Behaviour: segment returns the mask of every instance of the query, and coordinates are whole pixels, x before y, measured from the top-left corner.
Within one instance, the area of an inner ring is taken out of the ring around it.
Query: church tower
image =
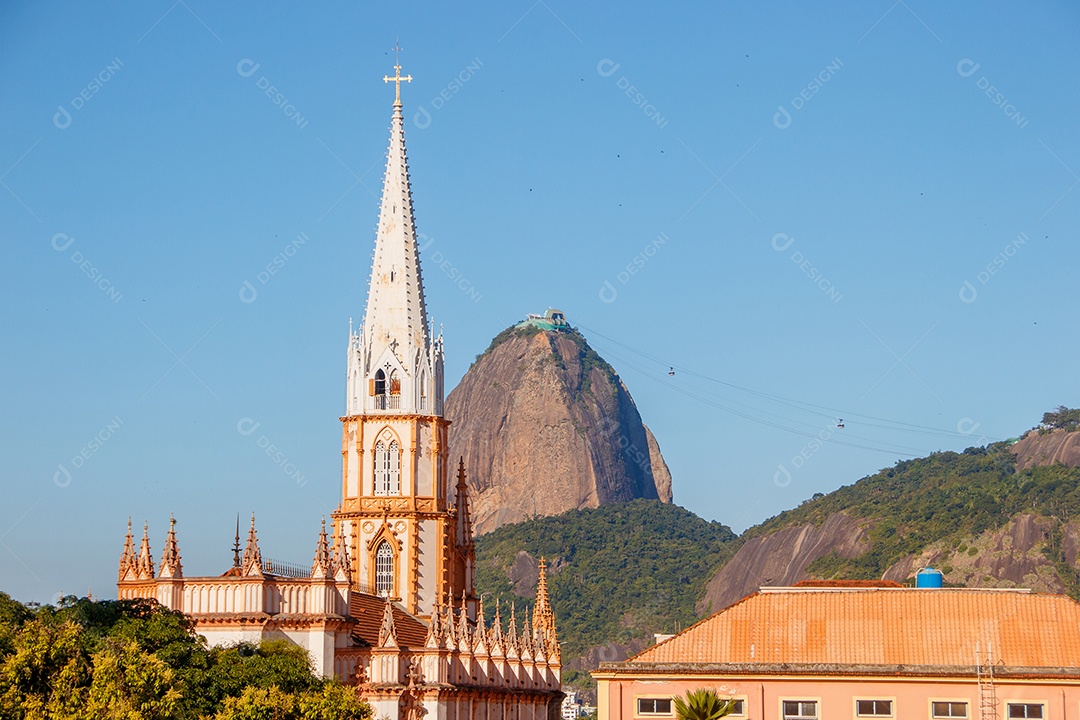
[[[448,421],[443,418],[443,338],[429,325],[414,220],[400,96],[400,82],[411,82],[411,76],[402,77],[397,63],[395,76],[383,79],[397,85],[375,246],[363,325],[350,332],[347,355],[346,414],[342,419],[342,502],[333,516],[336,535],[343,537],[352,559],[352,580],[362,591],[399,601],[410,613],[427,618],[445,597],[465,598],[472,616],[475,612],[473,581],[475,559],[463,466],[451,485],[447,444]]]

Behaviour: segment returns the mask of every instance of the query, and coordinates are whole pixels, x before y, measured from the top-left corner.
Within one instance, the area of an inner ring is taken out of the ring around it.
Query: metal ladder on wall
[[[980,720],[997,720],[997,709],[998,703],[994,681],[993,668],[993,654],[992,643],[989,643],[984,666],[981,661],[981,654],[978,642],[976,648],[976,670],[979,689],[980,707]]]

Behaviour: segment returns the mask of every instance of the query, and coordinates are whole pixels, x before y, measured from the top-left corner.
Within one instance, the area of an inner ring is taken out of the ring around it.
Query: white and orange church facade
[[[159,565],[154,564],[146,526],[138,550],[130,525],[119,567],[118,594],[121,599],[154,598],[164,606],[185,613],[212,645],[282,638],[307,649],[317,672],[355,684],[380,717],[436,720],[555,720],[561,703],[561,657],[542,562],[533,616],[519,622],[513,607],[505,620],[498,606],[489,622],[474,587],[475,553],[464,464],[451,477],[447,431],[450,422],[443,418],[443,339],[429,326],[415,229],[400,97],[400,66],[395,66],[396,93],[371,277],[363,326],[349,333],[342,445],[342,495],[329,536],[325,524],[317,536],[311,569],[262,560],[253,516],[242,553],[238,526],[232,566],[220,576],[184,576],[174,520],[170,525]]]
[[[1080,603],[1061,595],[1038,594],[1022,589],[909,588],[886,582],[807,582],[794,587],[767,587],[623,662],[602,663],[597,672],[599,720],[658,720],[675,717],[674,699],[698,688],[711,688],[737,702],[731,720],[940,720],[1009,720],[1015,718],[1080,719]]]

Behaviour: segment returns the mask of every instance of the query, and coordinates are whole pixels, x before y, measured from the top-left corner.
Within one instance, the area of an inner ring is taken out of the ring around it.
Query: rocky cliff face
[[[1034,430],[1029,432],[1010,449],[1017,458],[1017,469],[1021,470],[1038,465],[1052,465],[1060,463],[1070,467],[1080,466],[1080,432],[1070,432],[1058,431],[1043,433]]]
[[[631,396],[614,370],[593,351],[577,331],[550,331],[528,328],[504,330],[478,359],[446,400],[445,416],[452,421],[449,440],[451,457],[463,456],[469,476],[475,532],[482,535],[504,524],[641,497],[671,502],[671,477],[654,436],[644,425]]]
[[[820,527],[810,523],[787,527],[775,532],[748,540],[739,550],[709,581],[704,595],[697,607],[699,613],[715,612],[754,592],[761,586],[788,586],[807,578],[807,568],[814,561],[833,552],[844,558],[858,557],[868,549],[867,522],[854,519],[840,513],[833,513]]]
[[[1075,565],[1075,540],[1077,527],[1071,523],[1063,526],[1056,519],[1024,513],[1015,516],[1001,527],[984,533],[953,548],[934,543],[918,555],[902,559],[887,570],[883,579],[901,581],[910,577],[922,567],[932,566],[941,570],[949,584],[972,587],[1026,587],[1038,592],[1063,593],[1067,588],[1043,550],[1057,528],[1065,532],[1065,552],[1072,550]]]

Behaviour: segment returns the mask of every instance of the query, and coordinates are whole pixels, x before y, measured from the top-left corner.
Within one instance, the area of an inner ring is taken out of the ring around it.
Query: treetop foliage
[[[1051,431],[1059,429],[1071,432],[1080,430],[1080,409],[1070,409],[1063,405],[1057,408],[1053,411],[1045,413],[1042,420],[1042,429]]]
[[[95,601],[68,596],[56,606],[26,607],[0,592],[0,717],[16,720],[182,720],[204,718],[219,720],[261,719],[288,720],[369,720],[372,711],[350,687],[314,676],[306,650],[283,641],[209,648],[184,615],[165,609],[152,600]]]

